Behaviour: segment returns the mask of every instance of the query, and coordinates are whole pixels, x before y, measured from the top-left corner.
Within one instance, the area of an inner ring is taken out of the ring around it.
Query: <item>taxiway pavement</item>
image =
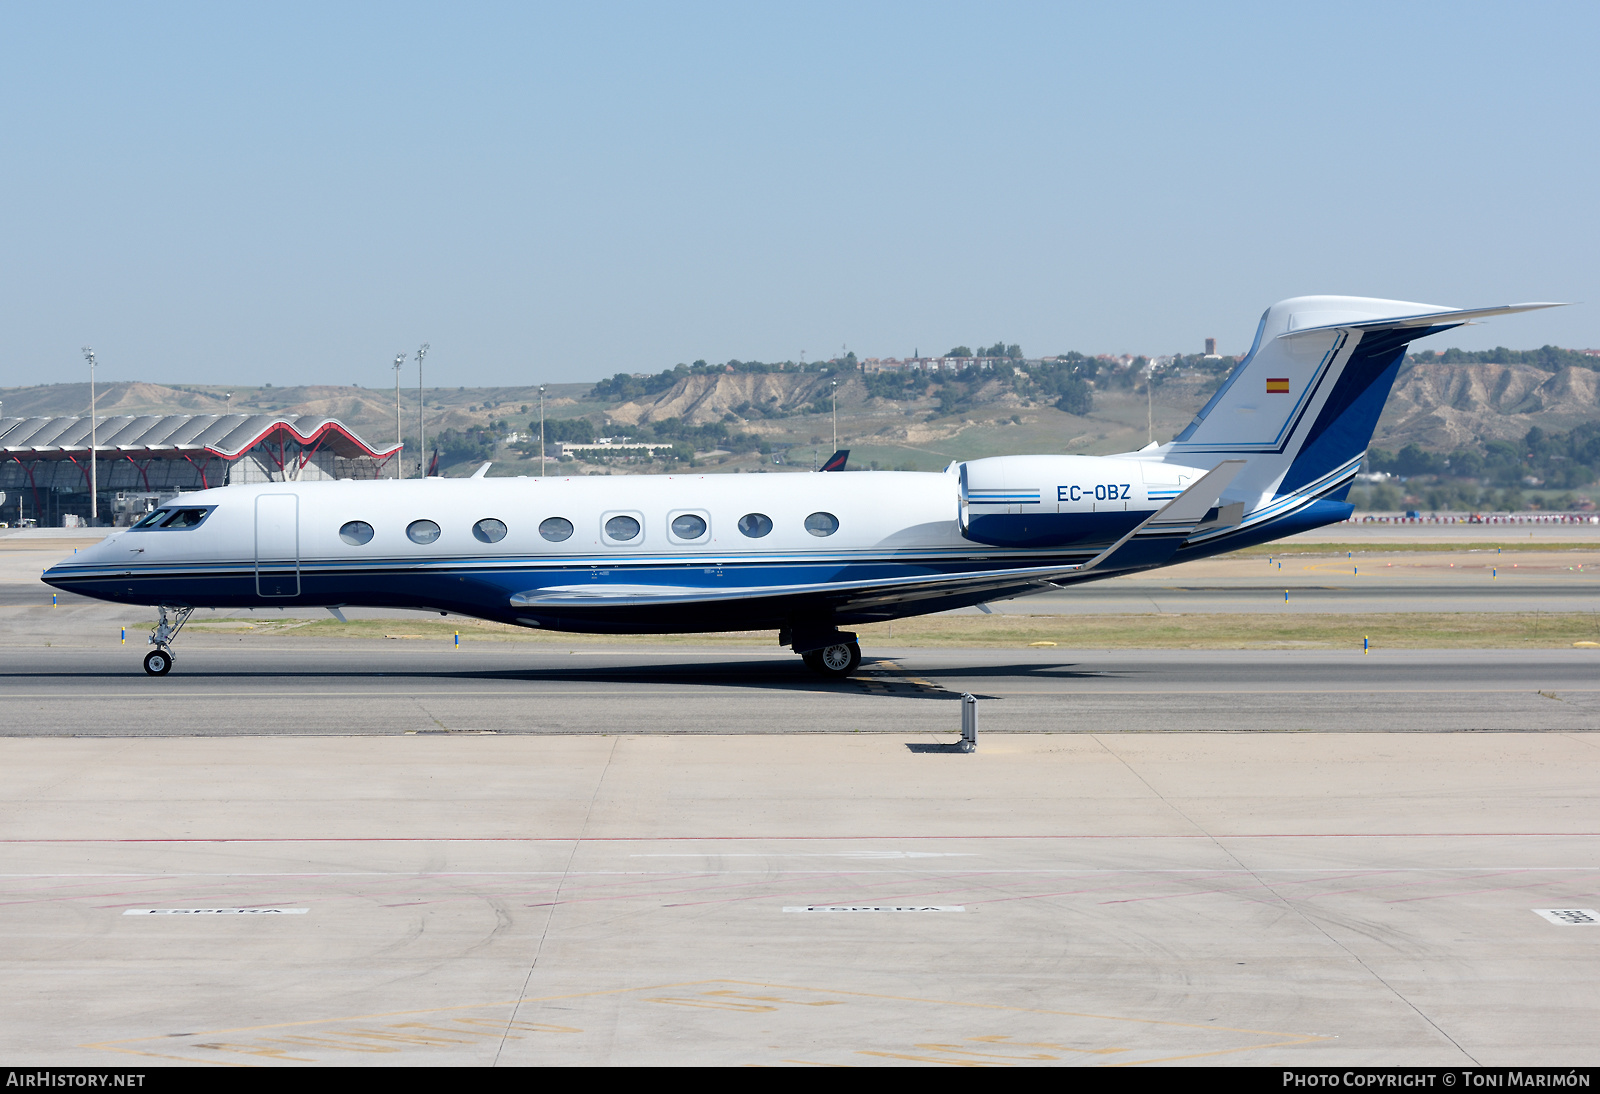
[[[145,677],[141,631],[121,647],[116,628],[149,618],[148,610],[40,599],[32,547],[0,550],[0,1062],[25,1065],[726,1064],[987,1066],[1221,1063],[1291,1066],[1593,1065],[1600,1061],[1600,921],[1600,844],[1600,650],[1282,651],[872,650],[856,679],[824,682],[780,649],[312,639],[185,634],[171,677]],[[953,749],[962,691],[981,696],[978,751]],[[1552,569],[1560,611],[1585,610],[1594,586]],[[1236,586],[1208,594],[1233,612],[1252,595]],[[1461,602],[1449,573],[1427,603]],[[1511,602],[1476,593],[1453,611]]]
[[[787,651],[644,646],[556,648],[514,643],[427,641],[252,639],[249,644],[209,634],[180,645],[172,674],[151,679],[139,667],[144,648],[9,648],[0,677],[0,722],[14,736],[312,735],[438,733],[557,734],[788,734],[958,732],[961,694],[976,694],[985,727],[1010,733],[1600,730],[1600,649],[1403,651],[1064,651],[1057,649],[872,649],[854,678],[840,683],[818,678]]]
[[[1600,733],[982,735],[976,754],[946,753],[927,735],[203,737],[182,739],[2,739],[0,1060],[33,1065],[622,1064],[1053,1066],[1221,1063],[1308,1067],[1590,1065],[1600,1058],[1592,1024],[1600,999],[1600,925],[1566,924],[1540,912],[1594,908],[1600,877]]]

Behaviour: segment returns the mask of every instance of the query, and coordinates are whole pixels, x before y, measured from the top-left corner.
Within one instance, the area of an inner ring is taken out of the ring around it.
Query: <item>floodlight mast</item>
[[[95,376],[96,356],[92,347],[84,346],[82,351],[90,366],[91,378],[91,444],[90,448],[91,480],[91,526],[97,525],[98,513],[97,464],[96,459],[97,437],[95,385]]]
[[[396,421],[397,433],[397,446],[403,445],[402,428],[402,408],[400,394],[400,374],[406,359],[406,354],[402,352],[395,355],[393,366],[395,374]],[[404,478],[404,456],[397,452],[396,457],[396,479]]]
[[[540,398],[540,439],[541,461],[541,477],[546,476],[545,419],[545,386],[541,384],[539,388]]]
[[[427,466],[425,428],[425,408],[422,365],[431,345],[423,343],[419,348],[416,355],[419,372],[419,477],[427,478]]]

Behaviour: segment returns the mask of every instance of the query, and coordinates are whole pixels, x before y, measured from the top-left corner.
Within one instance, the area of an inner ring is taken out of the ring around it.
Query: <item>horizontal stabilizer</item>
[[[1245,460],[1227,460],[1208,472],[1174,499],[1085,565],[1081,571],[1143,569],[1161,565],[1170,559],[1213,510],[1223,493],[1246,464]]]
[[[1558,302],[1532,302],[1526,303],[1466,309],[1442,309],[1402,316],[1329,323],[1284,331],[1278,338],[1292,338],[1302,335],[1333,330],[1359,330],[1368,331],[1426,327],[1445,324],[1458,324],[1499,315],[1505,315],[1568,305]]]

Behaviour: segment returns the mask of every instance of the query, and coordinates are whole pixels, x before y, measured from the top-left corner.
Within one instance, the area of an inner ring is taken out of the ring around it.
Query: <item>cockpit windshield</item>
[[[131,530],[184,530],[198,527],[207,517],[214,507],[169,507],[158,508],[139,521]]]

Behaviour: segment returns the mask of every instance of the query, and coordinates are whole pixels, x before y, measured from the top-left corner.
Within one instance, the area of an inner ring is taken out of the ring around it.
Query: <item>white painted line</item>
[[[1532,909],[1536,914],[1553,923],[1561,925],[1600,925],[1600,912],[1592,909]]]
[[[957,857],[976,857],[977,853],[898,851],[848,851],[819,853],[793,852],[749,853],[739,852],[729,853],[709,850],[704,852],[684,853],[636,853],[629,856],[637,858],[704,858],[708,857],[725,858],[843,858],[866,859],[911,859]]]
[[[890,913],[913,912],[965,912],[964,906],[785,906],[782,910],[786,913]]]
[[[126,916],[139,915],[253,915],[308,914],[309,908],[248,907],[246,908],[157,908],[127,909],[122,913]]]

